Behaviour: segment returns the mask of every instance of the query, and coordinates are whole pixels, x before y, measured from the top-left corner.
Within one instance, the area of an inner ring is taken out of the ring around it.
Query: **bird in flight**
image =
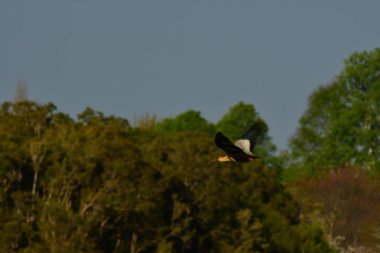
[[[215,142],[218,147],[224,150],[227,154],[227,156],[219,156],[216,161],[222,162],[226,162],[230,161],[237,162],[245,162],[254,160],[258,158],[252,152],[255,145],[259,136],[262,135],[266,128],[262,121],[258,121],[253,123],[251,127],[233,144],[223,133],[217,132],[215,136]]]

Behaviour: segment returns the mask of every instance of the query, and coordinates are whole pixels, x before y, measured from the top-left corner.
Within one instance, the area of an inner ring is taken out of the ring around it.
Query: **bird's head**
[[[230,161],[234,162],[237,161],[233,158],[228,156],[219,156],[217,159],[217,161],[222,162],[232,162]]]

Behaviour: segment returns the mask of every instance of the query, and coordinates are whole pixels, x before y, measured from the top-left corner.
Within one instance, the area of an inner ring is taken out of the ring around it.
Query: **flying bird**
[[[258,137],[263,134],[266,128],[262,121],[258,121],[253,123],[251,127],[233,144],[223,133],[217,132],[215,136],[215,142],[218,147],[224,150],[227,154],[227,156],[219,156],[216,161],[222,162],[226,162],[230,161],[237,162],[245,162],[254,160],[259,158],[253,154],[253,150],[256,144]]]

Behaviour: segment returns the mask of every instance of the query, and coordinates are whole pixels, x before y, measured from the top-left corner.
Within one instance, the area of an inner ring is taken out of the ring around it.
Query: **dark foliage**
[[[22,101],[13,104],[5,103],[0,111],[0,235],[0,252],[132,252],[288,252],[332,252],[319,227],[300,221],[300,207],[279,181],[276,172],[267,168],[261,161],[245,164],[221,164],[211,161],[220,151],[215,146],[207,124],[200,120],[206,131],[175,131],[169,134],[159,132],[149,128],[132,128],[126,119],[106,115],[88,108],[75,120],[57,111],[53,104],[41,105],[32,102]]]

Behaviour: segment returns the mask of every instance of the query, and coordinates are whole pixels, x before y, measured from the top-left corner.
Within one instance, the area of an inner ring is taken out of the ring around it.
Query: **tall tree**
[[[26,101],[28,99],[27,88],[27,82],[24,80],[20,81],[17,84],[16,92],[14,98],[14,102]]]
[[[197,132],[214,133],[214,126],[201,116],[201,114],[199,111],[189,110],[178,115],[174,118],[168,118],[164,119],[157,123],[157,128],[160,132],[171,133],[182,132],[186,131],[193,132]]]
[[[236,140],[251,126],[253,122],[259,121],[263,121],[257,112],[252,104],[247,104],[241,101],[230,108],[228,112],[219,120],[217,124],[217,128],[228,136],[232,139]]]
[[[349,248],[358,250],[349,252],[358,252],[360,247],[370,249],[376,244],[376,238],[373,234],[378,225],[380,205],[380,196],[378,193],[380,189],[379,177],[371,176],[365,171],[354,168],[341,168],[332,172],[327,172],[319,177],[306,179],[301,180],[294,184],[295,194],[302,204],[305,218],[311,220],[318,220],[323,224],[332,242],[344,251]],[[372,252],[368,250],[360,252]]]
[[[274,154],[276,148],[274,144],[273,144],[269,135],[269,128],[267,124],[264,120],[255,109],[254,105],[245,103],[241,101],[230,108],[228,112],[217,122],[216,126],[218,130],[222,132],[232,140],[230,141],[234,141],[241,137],[244,132],[255,122],[262,122],[265,127],[264,134],[257,139],[258,144],[254,151],[254,153],[264,160],[269,166],[273,166],[278,167],[279,160],[275,159]]]
[[[345,62],[345,67],[333,82],[316,90],[310,97],[308,109],[300,119],[300,126],[292,140],[290,145],[295,168],[302,168],[312,173],[322,170],[336,168],[341,165],[355,165],[373,171],[380,171],[380,141],[378,137],[380,132],[380,49],[376,49],[370,52],[365,51],[353,53]]]
[[[75,120],[61,113],[53,113],[54,105],[39,105],[27,101],[20,103],[4,103],[0,111],[0,235],[0,252],[102,252],[106,253],[127,252],[275,252],[332,252],[319,228],[314,228],[300,221],[298,205],[281,184],[272,169],[268,169],[260,161],[244,164],[221,164],[209,161],[219,152],[208,132],[181,131],[169,134],[145,128],[139,129],[130,127],[127,120],[103,114],[88,108]]]

